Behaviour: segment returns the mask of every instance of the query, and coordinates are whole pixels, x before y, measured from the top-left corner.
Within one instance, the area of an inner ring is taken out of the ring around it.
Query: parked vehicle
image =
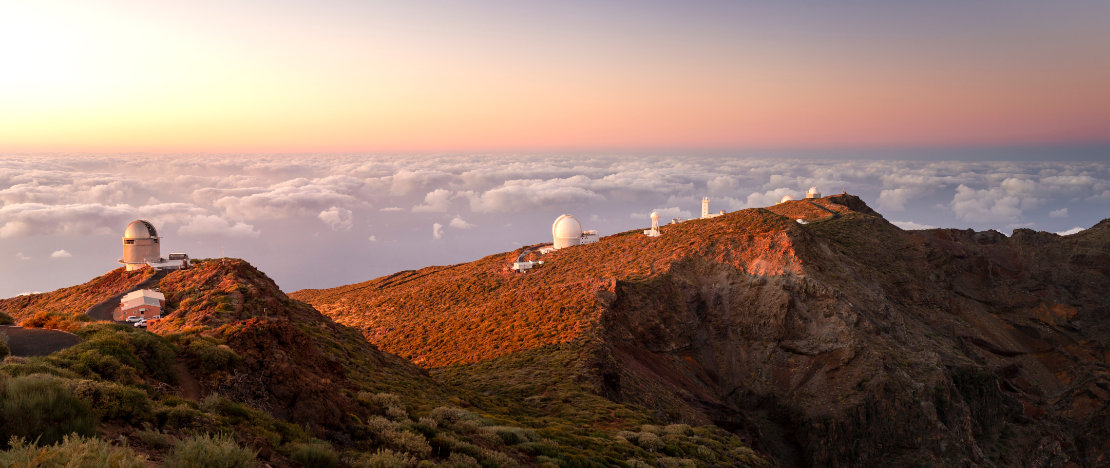
[[[150,316],[149,320],[158,320],[162,318],[162,316],[160,315],[155,315],[151,317]]]
[[[140,319],[140,320],[134,323],[133,326],[139,328],[144,328],[148,325],[146,319]]]
[[[128,316],[125,320],[126,322],[131,323],[135,323],[141,320],[143,320],[141,317],[137,316]]]

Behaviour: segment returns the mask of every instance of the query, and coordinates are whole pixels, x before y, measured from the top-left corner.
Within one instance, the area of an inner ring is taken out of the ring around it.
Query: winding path
[[[78,336],[64,331],[36,328],[24,328],[17,326],[1,326],[0,333],[7,334],[9,341],[8,345],[13,356],[43,356],[75,345],[81,341]]]

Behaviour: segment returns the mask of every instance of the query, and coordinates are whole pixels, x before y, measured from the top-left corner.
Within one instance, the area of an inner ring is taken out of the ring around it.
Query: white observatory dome
[[[652,221],[656,221],[659,219],[659,215],[657,211],[653,211],[650,215],[650,219],[654,220]]]
[[[127,226],[123,237],[126,239],[140,239],[157,238],[158,236],[156,230],[150,222],[143,220],[137,220],[132,222]]]
[[[817,187],[813,186],[815,187],[810,187],[806,194],[806,198],[819,198],[821,197],[821,193],[817,190]]]
[[[795,199],[790,195],[784,195],[780,201],[779,203],[784,203],[788,201],[792,201]]]
[[[573,215],[563,214],[556,219],[552,227],[553,243],[553,247],[557,249],[579,244],[579,240],[583,232],[581,224]]]

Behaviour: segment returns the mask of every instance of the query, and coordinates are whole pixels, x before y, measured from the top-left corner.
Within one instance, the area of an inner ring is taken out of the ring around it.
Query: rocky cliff
[[[435,371],[495,396],[499,390],[480,374],[499,361],[520,371],[505,374],[504,391],[522,392],[520,383],[508,381],[530,369],[542,380],[543,358],[514,359],[515,354],[532,356],[560,343],[577,349],[577,378],[605,398],[651,409],[658,417],[677,422],[710,422],[742,435],[784,465],[904,465],[1093,466],[1107,463],[1110,336],[1110,220],[1070,237],[1018,229],[1010,238],[999,233],[952,230],[902,231],[850,194],[803,200],[664,227],[660,239],[628,232],[544,256],[545,264],[530,273],[512,273],[506,267],[520,251],[491,256],[474,263],[402,273],[353,286],[293,293],[342,323],[360,328],[370,342],[429,367],[466,364]],[[542,398],[542,385],[531,390]]]

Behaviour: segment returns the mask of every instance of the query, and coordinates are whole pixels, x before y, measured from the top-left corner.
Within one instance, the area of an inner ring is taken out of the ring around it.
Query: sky
[[[948,227],[1009,232],[1018,226],[1068,234],[1110,216],[1110,27],[1110,2],[1100,1],[701,1],[422,1],[259,0],[166,2],[41,0],[0,2],[0,298],[82,283],[116,266],[123,227],[134,218],[151,220],[163,236],[164,253],[185,252],[194,257],[237,256],[263,269],[285,290],[350,284],[405,269],[467,261],[548,240],[552,219],[569,212],[603,235],[645,227],[651,209],[669,218],[697,215],[702,195],[711,197],[713,211],[765,206],[814,186],[828,194],[847,189],[903,228]]]
[[[713,150],[740,148],[900,147],[1096,143],[1110,142],[1110,27],[1110,3],[1103,1],[957,1],[913,2],[881,0],[749,2],[594,1],[540,2],[496,1],[312,1],[268,0],[163,2],[108,0],[95,2],[46,0],[0,3],[0,153],[80,152],[239,153]]]

